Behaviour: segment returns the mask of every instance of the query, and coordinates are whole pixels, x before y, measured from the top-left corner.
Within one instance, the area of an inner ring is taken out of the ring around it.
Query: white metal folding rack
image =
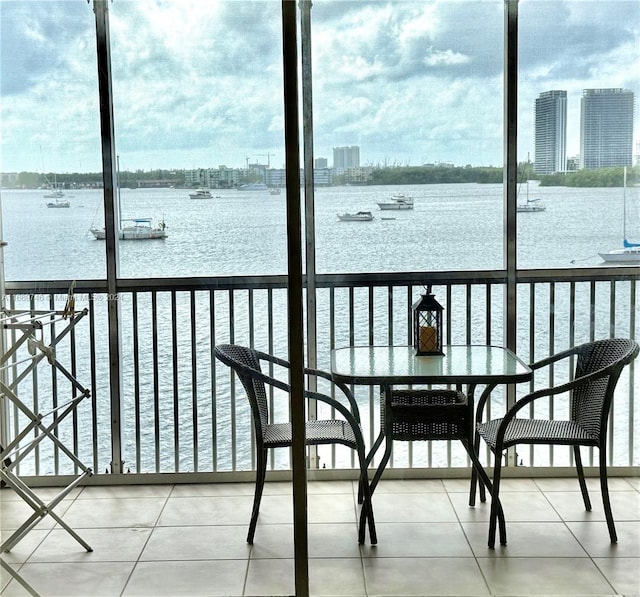
[[[15,411],[14,419],[22,425],[13,438],[6,437],[9,425],[3,425],[4,437],[0,450],[0,479],[19,496],[34,512],[0,546],[0,554],[8,552],[46,516],[50,516],[78,542],[87,551],[93,550],[80,536],[55,513],[54,508],[77,486],[86,478],[92,475],[92,470],[84,465],[71,450],[67,448],[56,433],[56,429],[67,416],[75,411],[79,403],[90,394],[56,358],[55,347],[89,311],[74,311],[72,299],[62,311],[0,311],[1,334],[5,334],[5,330],[12,330],[14,339],[0,357],[0,417],[4,418],[12,406]],[[52,499],[46,502],[39,498],[35,492],[20,479],[18,471],[20,462],[45,439],[51,440],[57,450],[69,457],[79,474]],[[61,404],[56,405],[45,412],[26,404],[20,398],[18,387],[44,358],[69,381],[73,389],[72,397]],[[29,584],[0,557],[0,565],[32,595],[39,595]],[[52,324],[63,322],[65,327],[54,335]],[[52,330],[48,342],[44,341],[46,327]],[[7,374],[10,368],[11,376]]]

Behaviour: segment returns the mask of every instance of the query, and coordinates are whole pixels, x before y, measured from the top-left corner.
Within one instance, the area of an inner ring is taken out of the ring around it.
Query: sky
[[[503,0],[368,0],[313,0],[311,21],[314,158],[325,157],[331,167],[334,147],[359,145],[361,165],[417,165],[442,162],[478,166],[503,164]],[[109,2],[116,149],[125,170],[243,167],[252,162],[284,167],[281,17],[279,0],[114,0]],[[94,5],[86,0],[0,0],[0,171],[97,172],[101,169]],[[640,95],[640,2],[636,0],[519,0],[519,160],[533,159],[534,100],[541,92],[561,88],[568,93],[567,155],[579,153],[580,96],[587,88],[627,88]],[[633,153],[640,138],[637,111]]]

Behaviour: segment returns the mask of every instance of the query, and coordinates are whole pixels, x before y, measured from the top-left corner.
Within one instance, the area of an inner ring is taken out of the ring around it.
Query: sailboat
[[[539,198],[537,199],[530,199],[529,194],[529,180],[526,183],[526,202],[517,204],[516,211],[519,213],[530,213],[541,212],[546,210],[546,206],[540,202]]]
[[[52,185],[49,181],[45,175],[50,191],[46,194],[44,196],[45,199],[54,199],[54,201],[46,204],[48,208],[66,208],[70,207],[70,202],[64,198],[65,194],[57,185],[57,175],[54,175],[54,182]]]
[[[62,199],[59,197],[64,197],[64,193],[57,195],[53,193],[44,196],[47,198],[54,198],[54,201],[47,202],[47,208],[70,208],[70,203],[67,199]]]
[[[627,213],[627,209],[626,205],[627,201],[626,193],[627,183],[627,168],[624,166],[623,175],[623,248],[611,250],[605,253],[598,253],[603,261],[611,263],[640,263],[640,242],[630,242],[627,237],[626,229]]]
[[[118,180],[117,191],[119,223],[118,238],[121,240],[148,240],[165,239],[167,236],[165,220],[161,220],[155,227],[152,218],[144,217],[145,218],[122,219],[121,214],[121,197],[119,181],[119,155],[117,161]],[[98,228],[91,226],[90,231],[97,240],[105,240],[106,236],[106,231],[104,227]]]

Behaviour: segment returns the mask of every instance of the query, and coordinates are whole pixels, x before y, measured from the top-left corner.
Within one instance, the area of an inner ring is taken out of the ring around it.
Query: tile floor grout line
[[[141,549],[133,564],[132,568],[125,581],[119,597],[123,597],[135,571],[137,568],[143,554],[158,526],[158,524],[163,512],[167,505],[175,488],[175,484],[172,484],[166,497],[165,498],[164,503],[153,524],[150,528],[151,529],[148,536]],[[116,499],[122,499],[121,497]],[[130,526],[125,528],[131,528]]]
[[[471,553],[470,559],[472,558],[485,584],[485,586],[489,595],[493,595],[490,585],[478,560],[478,556],[477,556],[469,538],[465,530],[459,515],[455,507],[453,500],[449,491],[445,485],[445,491],[450,504],[453,510],[459,527],[464,536]],[[467,505],[470,509],[473,506],[469,506],[467,500]],[[480,478],[477,482],[481,483]],[[479,496],[475,496],[479,499]],[[474,504],[473,508],[475,508]]]
[[[616,595],[617,591],[607,576],[596,563],[593,557],[577,536],[572,530],[567,521],[553,504],[545,491],[540,490],[544,498],[552,509],[558,516],[560,520],[569,533],[576,541],[585,554],[585,559],[590,560],[593,565],[601,575],[607,584],[611,587]],[[575,493],[579,495],[579,499],[582,500],[582,496],[581,492],[577,491]],[[537,480],[534,478],[534,484],[538,486]]]

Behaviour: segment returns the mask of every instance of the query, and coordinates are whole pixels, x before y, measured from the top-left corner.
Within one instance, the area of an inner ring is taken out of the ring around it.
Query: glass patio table
[[[415,356],[413,346],[353,346],[331,350],[331,373],[335,380],[346,384],[367,385],[380,385],[384,399],[384,424],[367,457],[368,462],[372,461],[376,451],[385,438],[385,451],[371,482],[372,495],[390,457],[393,439],[392,387],[418,384],[453,385],[459,390],[466,384],[468,414],[467,435],[461,440],[473,464],[473,469],[480,477],[485,486],[491,491],[491,482],[477,456],[473,437],[475,432],[474,413],[474,389],[478,384],[489,385],[519,383],[531,380],[532,370],[515,354],[505,347],[481,345],[448,345],[443,347],[444,355]],[[475,505],[475,477],[471,487],[469,505]],[[499,524],[502,532],[504,528],[504,518],[499,504]]]

